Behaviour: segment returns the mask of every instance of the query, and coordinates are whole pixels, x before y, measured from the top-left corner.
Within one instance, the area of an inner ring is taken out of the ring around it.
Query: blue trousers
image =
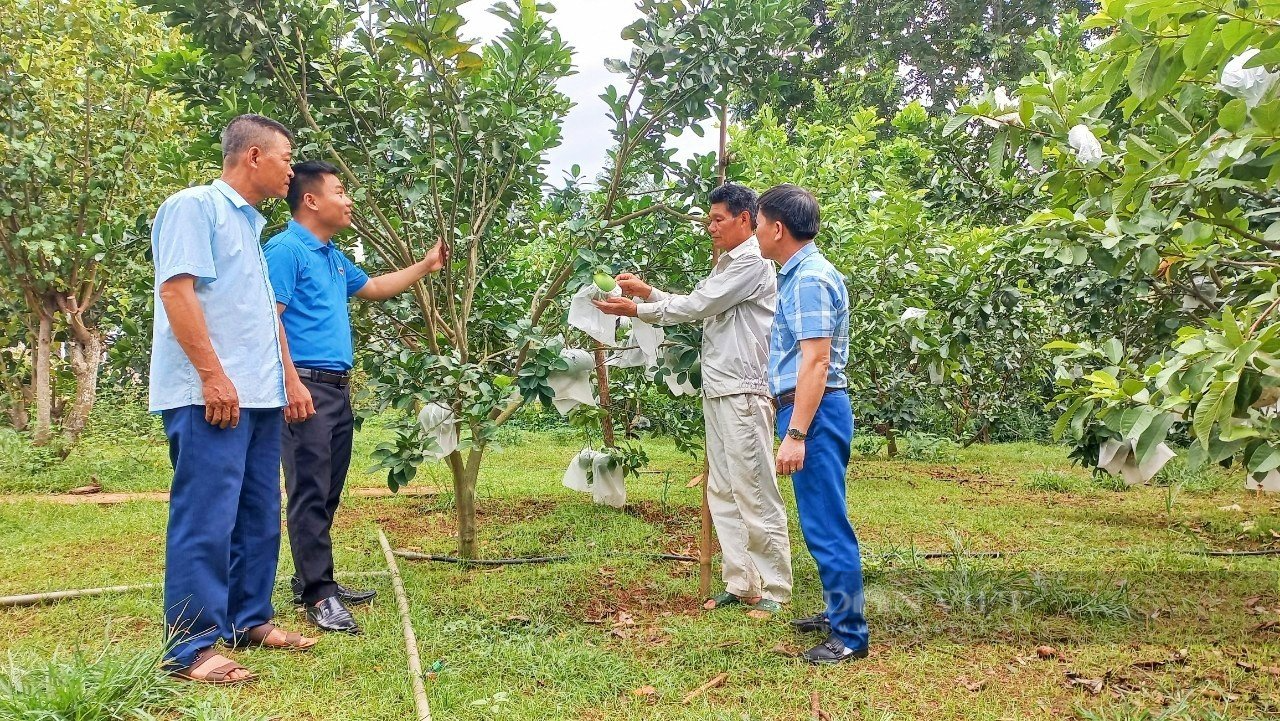
[[[165,661],[176,666],[189,666],[199,651],[220,641],[233,643],[235,634],[269,621],[275,613],[271,603],[280,547],[280,491],[281,409],[242,409],[238,427],[221,429],[205,421],[203,406],[187,406],[161,412],[174,470],[167,531],[164,597],[169,648]]]
[[[824,395],[808,431],[803,468],[792,476],[802,535],[819,571],[826,611],[834,634],[849,648],[860,649],[869,647],[869,632],[864,613],[865,599],[858,541],[848,516],[846,497],[846,477],[854,425],[848,393],[834,392]],[[786,434],[794,407],[786,406],[778,411],[777,428],[780,439]]]

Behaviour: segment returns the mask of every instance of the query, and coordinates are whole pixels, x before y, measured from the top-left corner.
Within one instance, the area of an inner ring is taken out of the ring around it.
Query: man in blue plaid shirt
[[[854,426],[845,373],[849,340],[849,300],[843,277],[812,242],[819,229],[819,205],[811,192],[786,183],[768,190],[759,200],[757,236],[763,256],[780,264],[778,304],[771,335],[769,386],[775,400],[780,445],[776,461],[778,475],[792,475],[802,534],[819,570],[826,610],[791,622],[798,630],[827,633],[826,640],[801,654],[810,663],[829,664],[867,657],[868,637],[858,543],[847,513],[846,477]]]

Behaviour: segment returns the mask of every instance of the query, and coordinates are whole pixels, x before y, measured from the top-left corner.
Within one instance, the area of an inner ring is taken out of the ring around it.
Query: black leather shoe
[[[800,654],[801,658],[809,663],[817,665],[831,665],[851,660],[863,659],[868,656],[867,648],[857,649],[848,648],[840,639],[830,634],[827,639],[820,644]]]
[[[305,608],[307,620],[311,623],[325,631],[346,633],[356,635],[360,635],[362,631],[349,610],[336,595],[322,600]]]
[[[819,613],[791,620],[790,624],[797,632],[819,632],[829,635],[831,632],[830,622],[825,613]]]
[[[337,584],[337,597],[347,606],[356,606],[369,603],[377,594],[375,590],[361,591],[350,589],[341,584]],[[296,607],[304,605],[302,596],[303,584],[300,578],[294,575],[291,579],[291,588],[294,594],[293,603]]]
[[[346,606],[356,606],[369,603],[378,593],[374,590],[360,591],[348,588],[339,583],[337,584],[338,593],[338,597]]]

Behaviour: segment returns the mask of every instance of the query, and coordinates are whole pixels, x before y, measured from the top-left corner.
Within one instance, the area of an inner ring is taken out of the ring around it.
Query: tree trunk
[[[51,372],[52,331],[53,319],[52,311],[42,305],[37,311],[36,342],[33,361],[33,392],[36,410],[33,434],[33,443],[38,446],[48,445],[52,437],[52,424],[53,390]]]
[[[885,424],[885,434],[887,441],[887,453],[889,458],[895,458],[898,454],[898,449],[896,441],[896,436],[893,423],[891,421]]]
[[[479,470],[483,452],[482,448],[473,448],[468,454],[464,464],[461,452],[452,453],[448,460],[454,485],[458,538],[458,557],[466,559],[476,559],[476,490]]]
[[[82,317],[71,318],[72,340],[69,344],[69,357],[76,385],[74,398],[71,407],[62,424],[63,441],[69,446],[75,443],[87,425],[96,397],[98,373],[102,357],[102,340],[100,330],[85,324]]]

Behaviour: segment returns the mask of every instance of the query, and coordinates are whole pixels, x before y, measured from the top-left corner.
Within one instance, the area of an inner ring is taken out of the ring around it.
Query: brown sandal
[[[231,674],[237,671],[249,671],[243,665],[231,660],[199,677],[193,675],[194,671],[212,656],[218,655],[216,649],[211,646],[199,651],[191,665],[167,672],[173,677],[192,682],[213,685],[230,685],[250,682],[258,679],[257,675],[250,672],[247,676],[234,679],[230,678]]]
[[[294,651],[310,651],[317,643],[318,639],[305,639],[299,632],[285,632],[285,640],[283,644],[275,643],[268,643],[271,633],[278,628],[272,623],[265,623],[248,630],[239,635],[235,644],[235,648],[261,648]]]

